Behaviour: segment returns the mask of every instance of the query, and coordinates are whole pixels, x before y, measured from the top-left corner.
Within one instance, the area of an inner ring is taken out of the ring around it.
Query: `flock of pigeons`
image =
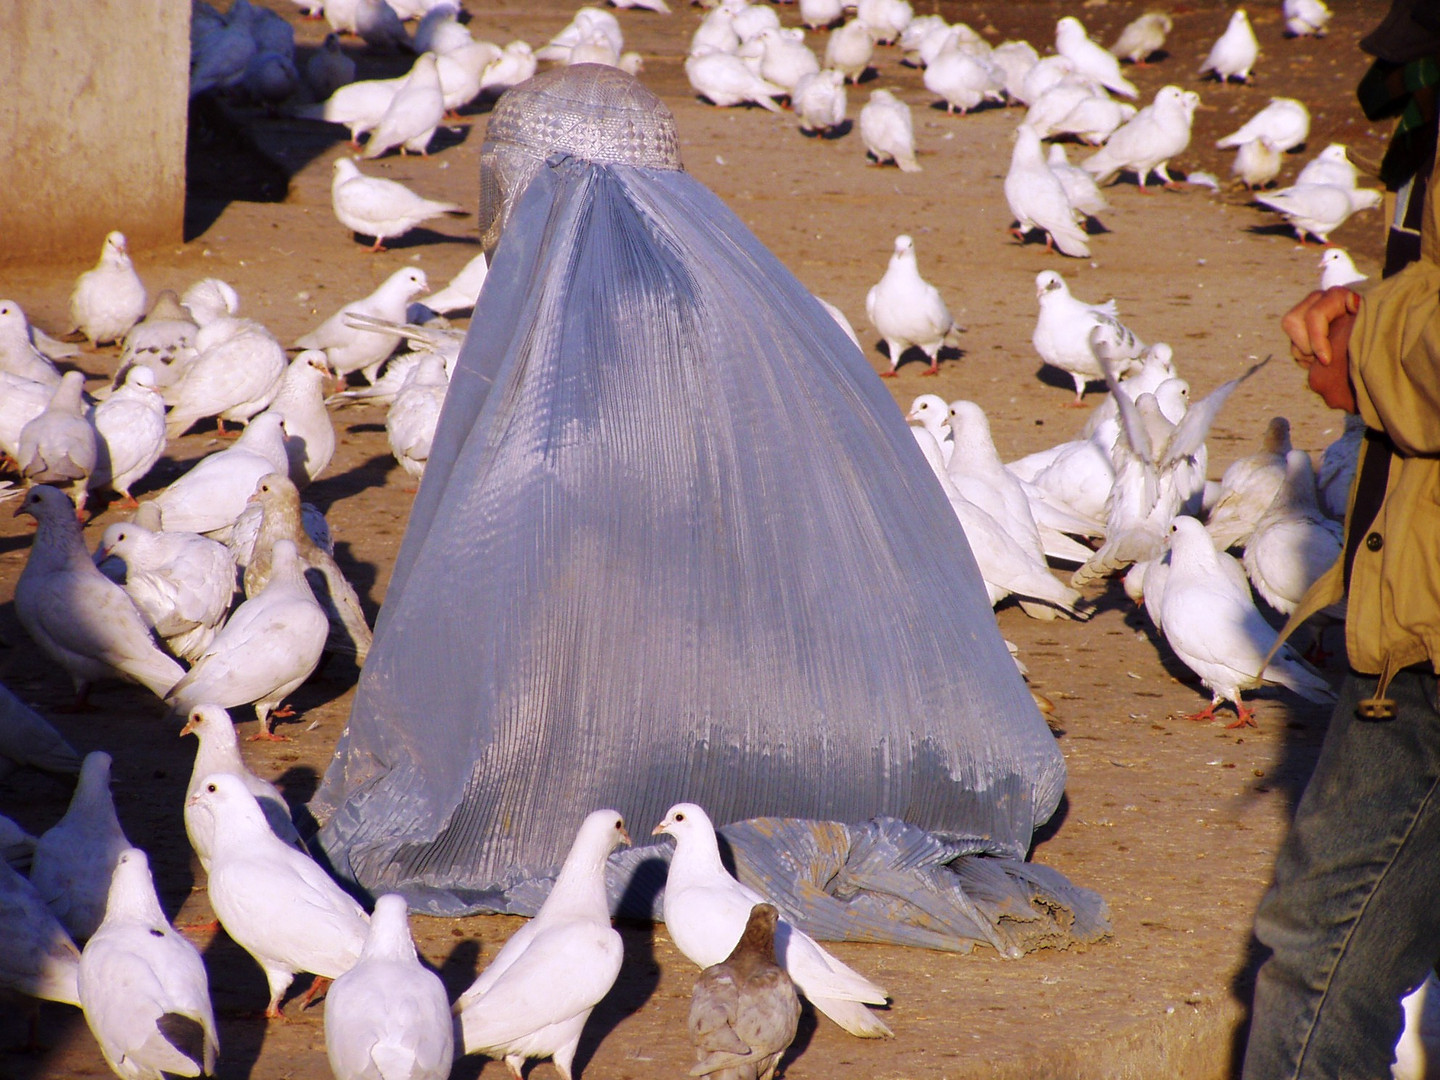
[[[265,1017],[282,1019],[281,1004],[297,973],[315,975],[301,1008],[325,988],[324,1033],[331,1068],[338,1080],[444,1080],[458,1052],[502,1058],[518,1077],[527,1058],[551,1057],[567,1079],[587,1018],[621,973],[624,948],[610,918],[605,879],[607,857],[631,838],[616,811],[601,809],[587,815],[540,912],[510,937],[471,986],[451,1004],[441,980],[417,958],[404,897],[385,894],[368,914],[306,853],[279,790],[244,767],[229,713],[212,704],[193,709],[181,734],[195,734],[200,742],[184,803],[184,827],[207,878],[207,894],[221,928],[261,966],[270,990]],[[145,852],[129,844],[110,796],[111,757],[97,750],[81,760],[53,728],[5,690],[0,693],[7,734],[4,760],[65,774],[79,771],[74,796],[64,817],[37,839],[0,816],[0,988],[79,1007],[111,1068],[125,1080],[213,1074],[220,1047],[202,955],[163,915]],[[797,1031],[800,994],[852,1035],[888,1037],[891,1029],[866,1005],[887,1003],[887,992],[830,954],[724,869],[713,825],[701,807],[682,802],[653,829],[676,841],[665,893],[664,917],[676,947],[703,970],[694,988],[689,1024],[698,1062],[691,1075],[769,1077]]]
[[[265,970],[274,1017],[296,972],[327,980],[326,1043],[336,1076],[446,1077],[456,1051],[504,1057],[517,1076],[525,1058],[552,1056],[567,1078],[585,1020],[619,975],[623,951],[606,908],[603,863],[629,835],[613,810],[589,815],[540,914],[517,932],[452,1008],[438,979],[418,962],[400,897],[382,897],[368,916],[306,853],[279,790],[245,769],[228,710],[252,704],[267,738],[286,698],[335,652],[364,663],[371,633],[358,597],[336,562],[326,519],[301,494],[328,466],[336,444],[329,410],[357,402],[386,405],[389,444],[407,474],[420,478],[462,336],[434,317],[473,308],[487,269],[480,255],[437,294],[419,269],[407,266],[294,342],[295,355],[259,322],[242,317],[236,290],[216,278],[150,300],[117,232],[71,295],[73,324],[92,344],[121,344],[114,381],[87,395],[82,374],[57,367],[78,350],[31,326],[17,303],[0,300],[0,444],[27,484],[20,507],[38,526],[14,599],[24,629],[71,678],[80,699],[94,680],[119,676],[151,689],[199,740],[183,818],[221,925]],[[1058,272],[1037,275],[1036,353],[1074,380],[1077,404],[1096,380],[1111,390],[1074,440],[1004,464],[979,406],[922,394],[908,412],[918,444],[967,534],[993,604],[1011,596],[1034,618],[1085,617],[1081,588],[1113,573],[1213,696],[1206,718],[1224,701],[1252,723],[1241,693],[1271,682],[1325,701],[1326,681],[1277,640],[1268,611],[1285,616],[1340,549],[1339,523],[1362,429],[1352,423],[1315,470],[1276,417],[1255,452],[1208,481],[1205,435],[1228,396],[1254,368],[1193,403],[1167,344],[1144,345],[1113,305],[1079,301]],[[1187,147],[1198,94],[1168,85],[1139,111],[1119,61],[1142,63],[1162,50],[1170,18],[1143,16],[1107,52],[1073,16],[1059,20],[1052,56],[1019,41],[992,47],[967,26],[913,13],[905,0],[799,0],[801,22],[828,31],[823,63],[768,4],[720,0],[697,27],[684,68],[696,91],[716,105],[789,103],[805,131],[833,131],[845,124],[846,88],[870,68],[878,46],[894,43],[952,112],[991,101],[1025,104],[1004,189],[1021,236],[1036,228],[1065,255],[1088,255],[1086,219],[1107,209],[1100,186],[1128,170],[1142,187]],[[108,754],[80,757],[44,719],[0,686],[0,772],[21,764],[80,778],[68,813],[38,840],[0,816],[0,987],[81,1006],[110,1066],[123,1077],[211,1074],[219,1051],[203,961],[160,910],[145,854],[127,841],[110,800]],[[476,41],[449,0],[325,0],[311,5],[335,30],[298,75],[291,27],[271,11],[237,0],[224,15],[195,0],[191,94],[226,92],[347,128],[364,158],[425,150],[447,115],[533,75],[538,61],[638,66],[612,13],[587,7],[543,49]],[[885,991],[835,959],[724,870],[705,811],[681,803],[655,828],[676,840],[664,910],[671,939],[700,968],[690,1020],[700,1075],[769,1077],[796,1031],[796,989],[853,1035],[883,1037]],[[912,346],[937,363],[961,332],[903,234],[865,306],[895,369]],[[333,210],[344,227],[382,243],[455,206],[426,199],[341,157],[334,163]],[[1336,143],[1304,167],[1294,185],[1258,198],[1322,242],[1348,215],[1376,201]],[[87,549],[79,517],[96,491],[127,500],[178,436],[207,419],[244,428],[233,444],[201,459]],[[1218,145],[1236,147],[1235,177],[1263,189],[1310,130],[1304,104],[1278,97]],[[875,160],[918,171],[909,105],[878,89],[858,116],[861,139]],[[356,82],[338,34],[418,54],[402,78]],[[1201,72],[1246,81],[1259,53],[1243,11],[1237,11]],[[1319,0],[1284,0],[1288,31],[1321,34],[1329,14]],[[1345,252],[1330,248],[1321,262],[1326,286],[1360,278]],[[1063,134],[1099,147],[1077,167],[1065,161]],[[1052,561],[1077,567],[1068,585],[1050,570]]]

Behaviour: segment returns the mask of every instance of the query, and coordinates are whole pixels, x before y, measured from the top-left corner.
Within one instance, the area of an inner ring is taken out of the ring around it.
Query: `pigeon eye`
[[[675,819],[677,822],[685,820],[685,815],[682,813],[678,813],[675,815]]]
[[[213,793],[218,791],[217,785],[213,783],[207,785],[207,791]]]

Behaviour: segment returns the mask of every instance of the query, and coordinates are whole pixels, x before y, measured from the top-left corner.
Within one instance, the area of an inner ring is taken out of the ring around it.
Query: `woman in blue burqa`
[[[737,870],[816,936],[965,948],[978,939],[1009,952],[1104,932],[1103,902],[1043,867],[1024,863],[1034,829],[1051,817],[1063,793],[1065,763],[1004,645],[962,530],[888,391],[831,315],[679,160],[673,115],[637,81],[612,68],[584,64],[545,73],[507,92],[491,115],[481,160],[481,231],[494,259],[454,375],[349,721],[315,803],[320,843],[336,872],[373,894],[397,890],[426,913],[534,912],[586,812],[616,807],[639,836],[680,800],[701,803],[722,829]],[[649,846],[621,854],[610,876],[617,911],[650,914],[669,849]]]

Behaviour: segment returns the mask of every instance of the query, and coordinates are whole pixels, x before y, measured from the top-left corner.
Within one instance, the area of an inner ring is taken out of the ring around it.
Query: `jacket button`
[[[1383,546],[1383,537],[1377,532],[1372,532],[1365,538],[1365,544],[1368,550],[1372,552],[1378,552]]]

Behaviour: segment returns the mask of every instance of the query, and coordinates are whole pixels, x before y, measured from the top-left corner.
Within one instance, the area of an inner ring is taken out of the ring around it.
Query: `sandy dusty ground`
[[[1038,838],[1033,856],[1106,895],[1115,935],[1102,945],[1004,962],[987,950],[964,956],[869,946],[839,946],[837,953],[893,990],[893,1042],[859,1042],[808,1013],[785,1068],[789,1077],[1222,1076],[1230,1069],[1251,956],[1248,927],[1279,837],[1322,735],[1326,712],[1281,694],[1258,698],[1259,729],[1238,733],[1182,719],[1205,703],[1200,689],[1113,584],[1090,592],[1097,614],[1087,623],[1037,623],[1008,606],[997,613],[1004,634],[1019,645],[1036,689],[1055,700],[1070,779],[1065,806]],[[1302,249],[1239,191],[1139,193],[1129,182],[1116,186],[1090,261],[1071,260],[1011,241],[1001,185],[1018,110],[989,109],[967,117],[945,115],[891,47],[878,51],[877,76],[851,93],[851,118],[874,87],[892,87],[914,107],[922,173],[868,166],[856,131],[836,139],[802,138],[789,115],[711,108],[691,96],[680,63],[698,15],[681,8],[674,16],[620,12],[628,46],[645,54],[645,80],[676,110],[686,167],[717,191],[808,286],[846,311],[879,371],[887,364],[864,318],[864,293],[882,274],[896,233],[915,235],[921,272],[937,285],[967,331],[933,380],[912,360],[889,385],[902,409],[922,391],[977,400],[989,413],[1003,456],[1015,457],[1072,436],[1085,415],[1066,408],[1068,382],[1043,371],[1030,345],[1036,272],[1053,267],[1088,301],[1115,296],[1127,323],[1147,340],[1166,340],[1198,396],[1272,351],[1278,359],[1235,394],[1210,437],[1210,475],[1253,448],[1268,417],[1289,416],[1297,445],[1316,453],[1339,433],[1339,420],[1310,399],[1284,353],[1277,317],[1317,281],[1318,250]],[[151,293],[215,274],[237,285],[244,311],[289,341],[408,262],[424,268],[437,288],[478,251],[469,222],[445,221],[371,256],[331,217],[329,161],[345,150],[340,129],[237,110],[244,131],[293,177],[284,203],[229,201],[214,185],[235,177],[262,187],[266,171],[230,157],[228,136],[212,132],[192,147],[191,240],[136,256]],[[5,515],[0,526],[0,678],[55,719],[77,747],[115,754],[115,796],[130,839],[149,850],[167,908],[182,923],[209,915],[203,880],[184,841],[179,809],[193,751],[142,690],[114,684],[98,689],[93,713],[58,715],[71,690],[21,631],[9,600],[30,544],[30,529]],[[1360,162],[1378,162],[1384,133],[1364,122],[1349,93],[1365,64],[1354,43],[1384,13],[1382,3],[1341,4],[1328,39],[1284,41],[1276,3],[1251,12],[1264,50],[1253,86],[1203,84],[1192,74],[1228,17],[1228,6],[1206,0],[1168,7],[1176,20],[1168,58],[1132,74],[1146,99],[1170,82],[1202,93],[1193,147],[1175,164],[1228,176],[1229,156],[1209,146],[1276,94],[1301,97],[1315,116],[1307,152],[1288,158],[1282,183],[1332,138],[1347,142]],[[679,1076],[690,1063],[684,1020],[693,971],[660,928],[627,927],[624,977],[593,1017],[577,1064],[589,1077]],[[360,408],[335,414],[341,444],[330,470],[307,494],[328,512],[343,561],[373,614],[381,604],[413,494],[387,449],[380,410]],[[221,1077],[326,1077],[320,1008],[269,1025],[254,1016],[266,996],[258,968],[224,937],[200,934],[221,1019]],[[301,806],[311,794],[348,712],[356,671],[338,664],[298,692],[290,744],[246,744],[249,762]],[[1045,51],[1057,16],[1076,12],[1105,42],[1146,5],[1130,0],[1023,3],[941,3],[937,9],[998,41],[1023,35]],[[477,112],[424,159],[388,157],[367,169],[473,208],[484,115]],[[0,1052],[0,1077],[104,1076],[105,1067],[76,1010],[47,1005],[41,1015],[45,1053]],[[518,922],[484,917],[458,921],[413,920],[422,949],[458,994]],[[59,266],[0,268],[0,289],[50,331],[65,330],[69,284],[94,258],[88,251]],[[565,4],[468,0],[476,37],[541,43],[569,18]],[[62,813],[69,792],[49,780],[22,776],[0,783],[0,809],[40,832]],[[1335,234],[1373,274],[1380,249],[1381,215],[1368,212]],[[184,438],[138,492],[155,491],[218,441],[207,431]],[[115,368],[114,350],[79,358],[96,385]],[[362,75],[392,75],[406,62],[362,53]],[[0,1010],[0,1042],[9,1047],[23,1035],[17,1011]],[[500,1077],[504,1066],[467,1059],[454,1075]],[[324,25],[294,20],[302,50],[319,43]],[[125,512],[110,505],[86,529],[89,543]]]

